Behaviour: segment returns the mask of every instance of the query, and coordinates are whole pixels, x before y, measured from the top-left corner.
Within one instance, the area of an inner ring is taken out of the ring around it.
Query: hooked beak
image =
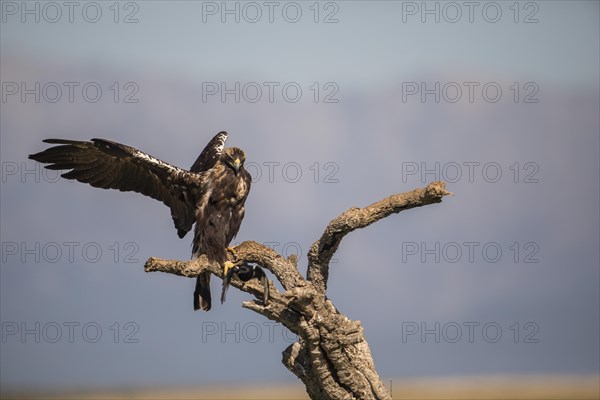
[[[241,165],[241,162],[239,158],[236,158],[233,163],[233,166],[236,174],[238,173]]]

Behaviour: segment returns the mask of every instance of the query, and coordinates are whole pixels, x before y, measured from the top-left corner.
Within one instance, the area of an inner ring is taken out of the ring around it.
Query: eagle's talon
[[[230,269],[235,267],[235,265],[234,263],[230,261],[226,261],[223,266],[223,276],[226,277]]]
[[[227,247],[226,250],[228,252],[231,254],[235,264],[236,263],[238,262],[238,256],[235,250],[236,247],[239,247],[237,246],[233,246],[231,247]]]

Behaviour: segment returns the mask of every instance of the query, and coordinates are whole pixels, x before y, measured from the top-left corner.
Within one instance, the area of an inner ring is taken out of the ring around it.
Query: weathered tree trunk
[[[261,302],[263,289],[256,281],[244,282],[234,279],[231,285],[256,296],[257,300],[244,302],[243,306],[281,324],[299,336],[299,340],[283,351],[283,364],[303,382],[311,399],[317,400],[360,399],[392,399],[376,371],[369,347],[359,321],[352,321],[338,311],[326,296],[329,263],[344,236],[354,230],[365,227],[392,214],[408,209],[441,202],[443,197],[452,193],[446,191],[444,182],[433,182],[425,188],[391,196],[364,208],[351,208],[330,222],[321,237],[312,246],[309,252],[307,278],[303,278],[298,271],[296,256],[284,258],[271,249],[252,241],[244,242],[235,248],[235,259],[230,255],[232,262],[254,263],[271,271],[286,290],[281,294],[270,281],[270,298],[267,306]],[[207,271],[223,279],[222,267],[216,263],[210,262],[203,256],[198,259],[189,261],[176,261],[151,258],[145,264],[145,272],[157,271],[195,278],[200,272]]]

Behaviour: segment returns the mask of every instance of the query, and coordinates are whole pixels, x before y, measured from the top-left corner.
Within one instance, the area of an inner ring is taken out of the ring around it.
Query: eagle
[[[104,139],[95,138],[90,141],[80,141],[61,139],[45,139],[45,143],[56,145],[36,154],[29,155],[30,159],[47,164],[45,168],[53,170],[71,170],[61,175],[65,179],[74,179],[98,188],[137,192],[160,201],[170,208],[172,218],[179,237],[183,238],[195,223],[192,258],[204,255],[211,261],[217,262],[225,268],[222,301],[227,287],[233,275],[245,281],[255,277],[264,279],[264,273],[246,265],[239,267],[227,262],[228,246],[239,231],[245,212],[245,203],[251,187],[251,176],[244,168],[245,154],[242,149],[235,147],[224,148],[228,133],[222,130],[210,140],[189,170],[178,168],[130,146]],[[197,277],[194,295],[194,310],[211,310],[210,272],[203,272]]]

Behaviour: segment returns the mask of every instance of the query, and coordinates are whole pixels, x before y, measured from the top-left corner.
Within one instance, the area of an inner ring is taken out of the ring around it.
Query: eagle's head
[[[244,165],[245,159],[245,154],[243,150],[239,148],[235,147],[225,148],[221,159],[224,164],[229,167],[233,169],[236,175]]]

